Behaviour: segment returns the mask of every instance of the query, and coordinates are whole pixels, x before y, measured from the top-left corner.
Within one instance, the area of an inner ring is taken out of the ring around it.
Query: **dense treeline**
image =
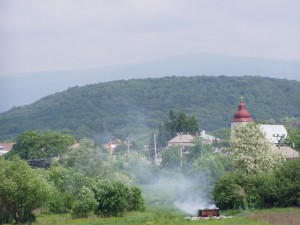
[[[254,119],[273,119],[277,120],[284,117],[300,117],[300,83],[295,81],[248,76],[240,77],[230,77],[222,76],[216,77],[197,76],[193,77],[169,77],[154,79],[137,79],[125,81],[116,81],[71,88],[65,91],[48,96],[30,105],[22,107],[16,107],[7,112],[0,114],[1,129],[0,134],[0,140],[12,139],[23,131],[30,129],[38,131],[51,130],[63,130],[67,133],[73,133],[77,138],[113,135],[123,137],[145,128],[158,129],[166,114],[171,110],[177,110],[185,112],[189,116],[193,114],[200,124],[200,128],[211,131],[223,127],[229,127],[229,122],[236,108],[239,96],[245,96],[247,107]]]
[[[251,175],[239,172],[231,172],[223,176],[215,182],[214,193],[215,199],[217,206],[223,209],[246,209],[276,207],[299,207],[300,203],[300,195],[299,191],[300,183],[299,176],[300,178],[300,159],[287,161],[280,165],[271,173],[262,173]]]
[[[68,213],[75,217],[87,217],[91,215],[103,217],[122,216],[129,212],[146,210],[141,188],[150,189],[149,193],[160,192],[162,189],[169,192],[168,188],[177,186],[179,190],[171,191],[172,195],[163,196],[159,195],[159,200],[171,205],[176,200],[187,197],[187,193],[198,194],[208,199],[205,201],[212,201],[210,193],[215,179],[231,170],[230,158],[225,155],[219,155],[213,154],[211,145],[202,145],[201,141],[195,142],[195,146],[191,147],[189,156],[184,156],[181,162],[180,155],[174,153],[173,149],[165,149],[163,156],[164,163],[160,166],[144,155],[139,151],[132,151],[119,154],[109,154],[107,150],[102,150],[92,140],[82,139],[78,144],[65,148],[66,141],[70,137],[50,131],[41,134],[31,131],[26,131],[16,138],[16,145],[9,154],[0,157],[0,223],[14,222],[23,223],[34,221],[39,208],[46,213],[55,214]],[[37,165],[28,166],[28,162],[44,160],[49,156],[50,163],[46,170]],[[44,137],[49,137],[50,142],[45,145]],[[41,149],[54,149],[41,154]],[[153,204],[158,204],[158,200],[152,198]],[[52,142],[52,137],[58,137],[56,142]],[[171,185],[166,188],[166,184]],[[56,150],[61,147],[60,151]]]
[[[280,148],[274,150],[266,140],[264,135],[256,124],[249,124],[242,126],[238,126],[233,133],[231,140],[230,153],[229,157],[233,160],[233,170],[218,178],[214,185],[213,195],[217,206],[223,209],[250,209],[257,208],[299,206],[300,202],[299,186],[300,184],[300,159],[285,160]]]
[[[25,223],[32,222],[39,213],[54,214],[71,214],[74,218],[91,216],[108,217],[123,216],[130,212],[137,211],[144,211],[146,206],[152,204],[158,205],[171,204],[183,210],[182,206],[187,205],[197,210],[200,204],[204,209],[214,203],[222,209],[245,209],[254,208],[299,206],[300,202],[299,188],[300,172],[300,159],[287,161],[282,158],[275,158],[272,152],[268,151],[268,144],[262,141],[263,135],[255,124],[237,127],[234,134],[231,146],[220,153],[215,153],[213,144],[204,144],[197,138],[188,150],[188,154],[181,154],[180,146],[168,147],[161,151],[162,161],[159,166],[140,149],[136,151],[131,150],[127,152],[109,154],[107,150],[102,150],[96,143],[88,139],[82,139],[78,144],[67,147],[71,136],[48,131],[40,134],[33,131],[27,131],[17,136],[15,146],[9,154],[0,157],[0,223]],[[28,165],[28,162],[37,161],[49,159],[50,163],[47,169],[37,168],[41,165]],[[147,205],[145,199],[148,191]],[[195,213],[188,210],[189,215]],[[154,194],[159,194],[157,199]]]
[[[35,221],[35,215],[34,210],[41,208],[51,214],[70,213],[74,218],[87,217],[94,214],[101,217],[122,216],[127,212],[137,211],[141,211],[145,210],[144,201],[140,188],[136,186],[141,172],[144,176],[143,170],[152,171],[149,169],[150,164],[143,156],[135,152],[120,156],[112,156],[95,145],[93,141],[86,139],[82,139],[79,145],[67,148],[55,153],[58,157],[52,157],[48,155],[33,154],[41,151],[40,147],[44,144],[42,138],[36,138],[37,134],[31,131],[28,131],[18,136],[16,145],[25,147],[24,152],[30,151],[32,156],[30,160],[24,160],[28,158],[22,151],[17,148],[12,149],[12,153],[5,160],[3,156],[0,157],[0,224],[7,223],[26,223]],[[41,158],[49,156],[51,161],[47,169],[38,168],[40,165],[28,165],[34,160],[38,162]],[[49,143],[50,150],[65,145],[65,136],[61,135],[59,140],[55,143]],[[55,133],[48,132],[38,137],[49,136],[60,136]],[[32,138],[34,141],[24,143]],[[128,165],[125,170],[124,165]]]

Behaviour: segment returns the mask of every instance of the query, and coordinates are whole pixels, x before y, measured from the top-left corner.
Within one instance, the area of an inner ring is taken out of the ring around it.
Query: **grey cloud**
[[[230,55],[265,57],[288,60],[300,59],[300,30],[299,26],[300,16],[297,11],[300,7],[300,2],[295,0],[267,0],[263,1],[255,0],[244,1],[230,0],[226,1],[216,0],[122,0],[30,0],[26,1],[16,0],[0,1],[0,43],[2,51],[0,53],[0,75],[41,70],[60,70],[97,67],[153,60],[176,55],[198,52],[224,53]]]

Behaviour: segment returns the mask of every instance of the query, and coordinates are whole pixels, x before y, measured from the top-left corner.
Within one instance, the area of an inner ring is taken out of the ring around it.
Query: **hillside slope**
[[[97,83],[123,79],[157,78],[167,76],[193,76],[200,75],[217,76],[222,75],[233,76],[254,75],[275,78],[281,78],[300,81],[300,61],[287,61],[261,58],[239,57],[218,54],[198,53],[167,58],[148,62],[99,68],[68,71],[45,71],[20,74],[5,76],[0,76],[0,112],[8,110],[14,106],[20,106],[32,103],[41,98],[59,91],[63,91],[70,87]]]
[[[237,106],[240,96],[244,96],[248,110],[254,119],[279,119],[285,117],[300,117],[300,82],[278,79],[246,76],[242,77],[230,77],[222,76],[216,77],[200,76],[192,77],[173,77],[138,79],[124,81],[114,81],[72,88],[46,97],[30,105],[22,107],[16,107],[7,112],[0,114],[0,122],[1,126],[0,140],[12,138],[26,129],[43,130],[63,130],[74,133],[79,137],[101,135],[125,135],[135,132],[144,127],[155,129],[164,118],[166,112],[170,110],[180,110],[190,114],[194,114],[198,120],[202,129],[211,131],[223,127],[229,127],[229,122]]]

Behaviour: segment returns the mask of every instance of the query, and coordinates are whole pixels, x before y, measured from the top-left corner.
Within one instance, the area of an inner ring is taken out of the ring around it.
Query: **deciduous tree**
[[[249,174],[254,174],[262,172],[269,172],[283,160],[282,152],[271,149],[269,142],[266,140],[265,136],[256,124],[248,124],[246,125],[239,125],[235,130],[233,134],[231,146],[231,152],[234,158],[234,165],[236,169],[240,170]]]
[[[168,120],[163,123],[159,128],[159,132],[158,141],[159,145],[164,146],[165,146],[165,143],[175,136],[178,132],[189,133],[194,134],[199,131],[199,124],[195,116],[188,117],[184,112],[176,112],[172,110],[171,110],[168,115]]]
[[[39,171],[31,168],[28,164],[17,157],[13,157],[12,161],[4,160],[0,160],[0,197],[1,207],[8,213],[10,217],[14,219],[16,223],[23,223],[36,220],[33,214],[33,210],[41,206],[48,201],[52,194],[53,188]]]
[[[28,130],[19,135],[16,139],[16,143],[14,145],[11,152],[7,156],[7,159],[14,155],[18,155],[22,159],[28,160],[31,159],[35,159],[48,158],[55,157],[64,153],[73,142],[73,138],[69,135],[61,134],[56,132],[48,131],[41,134],[31,130]]]
[[[285,138],[285,143],[290,146],[294,148],[299,151],[300,151],[300,129],[289,129],[288,132],[288,136],[286,140]]]
[[[165,168],[172,169],[179,169],[181,165],[181,160],[183,160],[183,158],[181,158],[181,151],[180,146],[174,146],[166,148],[161,152],[162,157],[162,161],[161,166]]]

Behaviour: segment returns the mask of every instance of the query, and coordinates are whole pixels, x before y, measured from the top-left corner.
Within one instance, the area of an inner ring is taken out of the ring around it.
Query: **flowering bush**
[[[234,165],[236,169],[240,170],[249,174],[255,174],[263,172],[269,172],[271,171],[282,162],[283,158],[282,153],[279,151],[272,150],[269,143],[266,139],[264,135],[257,125],[253,124],[249,124],[245,125],[241,125],[237,127],[233,134],[231,146],[231,152],[233,156],[234,160]]]

